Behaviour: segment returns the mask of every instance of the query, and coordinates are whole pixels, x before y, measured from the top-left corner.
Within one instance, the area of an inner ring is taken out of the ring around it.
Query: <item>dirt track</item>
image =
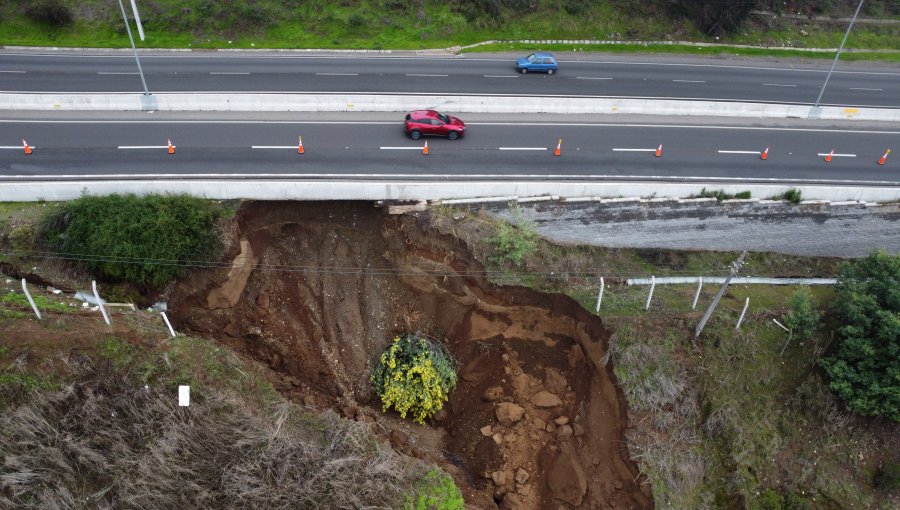
[[[168,302],[178,329],[213,337],[268,364],[278,375],[279,388],[293,399],[311,406],[337,408],[347,417],[380,423],[397,449],[436,461],[455,476],[471,508],[541,509],[578,508],[652,508],[649,489],[625,449],[626,408],[609,367],[602,364],[609,337],[600,320],[565,296],[541,294],[521,287],[491,287],[482,277],[482,268],[459,240],[432,227],[428,216],[387,216],[367,203],[294,203],[258,202],[243,205],[235,218],[228,258],[234,261],[232,269],[195,272],[172,292]],[[384,415],[367,379],[373,361],[396,334],[416,330],[443,339],[460,364],[460,383],[446,409],[428,426],[411,426],[391,414]],[[508,416],[513,405],[524,409],[523,417]]]

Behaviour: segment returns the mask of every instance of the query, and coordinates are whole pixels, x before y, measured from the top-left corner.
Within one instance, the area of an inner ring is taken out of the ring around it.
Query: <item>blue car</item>
[[[551,53],[541,52],[535,52],[530,55],[518,59],[516,63],[516,70],[523,74],[530,72],[545,72],[551,75],[557,71],[558,67],[556,59]]]

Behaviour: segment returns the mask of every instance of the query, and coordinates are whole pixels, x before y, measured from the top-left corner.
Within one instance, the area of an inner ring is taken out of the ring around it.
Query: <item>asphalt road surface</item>
[[[341,116],[341,120],[241,120],[197,119],[188,116],[151,121],[120,115],[103,120],[0,119],[0,179],[15,176],[76,176],[219,175],[226,177],[249,175],[291,175],[316,178],[402,178],[434,180],[502,179],[533,180],[649,179],[658,180],[708,178],[743,181],[881,183],[900,184],[900,154],[888,156],[883,166],[876,163],[897,138],[900,130],[733,126],[527,121],[538,116],[523,117],[522,121],[493,121],[485,117],[469,122],[466,137],[455,141],[428,138],[429,155],[423,155],[423,141],[412,141],[403,133],[401,121]],[[297,154],[297,141],[301,134],[305,153]],[[24,155],[23,138],[33,149],[32,155]],[[175,154],[168,154],[167,140],[173,143]],[[561,156],[553,155],[561,138]],[[825,154],[833,151],[832,162],[825,162]],[[766,161],[759,154],[769,147]],[[661,157],[654,155],[661,143]]]
[[[637,98],[657,98],[814,104],[831,63],[827,60],[799,63],[636,56],[624,57],[571,57],[559,53],[560,69],[557,75],[534,74],[520,75],[514,71],[513,55],[496,56],[474,55],[438,57],[395,56],[332,56],[241,53],[142,52],[141,60],[150,92],[343,92],[389,94],[479,94]],[[143,92],[133,56],[125,52],[52,52],[3,50],[0,54],[0,92]],[[821,104],[849,106],[900,107],[900,68],[895,64],[841,63],[829,83]]]

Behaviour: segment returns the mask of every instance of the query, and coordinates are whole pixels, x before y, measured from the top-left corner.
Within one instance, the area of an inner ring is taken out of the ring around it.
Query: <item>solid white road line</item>
[[[689,83],[706,83],[706,81],[702,80],[690,80],[676,79],[671,80],[674,82]]]
[[[418,146],[414,147],[379,147],[379,149],[384,150],[422,150],[424,146]]]
[[[137,75],[140,73],[134,72],[97,72],[98,75]]]
[[[25,74],[26,72],[27,71],[16,70],[0,70],[0,73],[6,73]]]
[[[123,150],[132,149],[166,149],[169,147],[167,146],[118,146],[117,149],[125,149]],[[174,148],[177,146],[173,145],[172,147]]]
[[[520,76],[516,75],[482,75],[486,78],[517,78]]]
[[[444,74],[427,74],[407,73],[409,74],[405,74],[405,76],[412,77],[447,77],[450,75]]]
[[[289,146],[259,146],[253,145],[255,146],[251,146],[251,149],[297,149],[298,147],[297,145]]]
[[[797,85],[793,84],[778,84],[768,83],[764,83],[763,86],[767,86],[786,87],[797,87]]]
[[[854,87],[850,87],[849,90],[869,91],[883,91],[883,89],[877,88],[870,88]]]
[[[611,150],[618,152],[654,152],[658,149],[654,148],[645,149],[641,148],[614,148]]]
[[[545,151],[549,149],[546,147],[498,147],[498,150],[505,151]]]
[[[835,153],[831,155],[833,156],[831,157],[856,157],[856,155],[854,154],[843,154]],[[824,157],[829,155],[829,153],[818,153],[818,156]]]
[[[248,75],[252,73],[247,72],[211,72],[208,74],[213,75]]]
[[[358,73],[336,73],[318,72],[314,74],[320,76],[358,76]]]
[[[614,78],[606,77],[585,77],[579,76],[575,78],[577,79],[590,80],[611,80]]]
[[[20,150],[24,151],[24,145],[18,145],[16,146],[0,146],[0,149],[5,150]],[[36,146],[30,145],[29,144],[29,148],[34,149],[35,147]]]
[[[751,151],[731,150],[717,150],[718,153],[723,154],[750,154],[757,155],[761,154],[761,151]]]

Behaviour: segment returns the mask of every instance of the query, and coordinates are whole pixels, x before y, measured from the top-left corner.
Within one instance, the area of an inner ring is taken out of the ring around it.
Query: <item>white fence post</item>
[[[100,310],[107,325],[111,324],[109,317],[106,311],[102,301],[98,293],[96,281],[93,279],[92,284],[93,292],[98,304]]]
[[[699,280],[697,289],[694,296],[692,306],[692,310],[695,310],[698,302],[699,297],[703,283],[702,277],[699,277]]]
[[[744,318],[749,305],[749,297],[747,297],[745,301],[745,304],[736,325],[735,330],[738,330],[740,327]]]
[[[40,312],[27,288],[26,281],[23,277],[22,282],[22,288],[35,314],[40,321],[42,318]]]
[[[595,313],[599,313],[600,308],[605,286],[604,279],[602,276],[600,279],[600,287],[595,309]]]
[[[165,312],[160,312],[163,319],[172,337],[173,337],[177,336],[169,321]]]
[[[646,302],[645,306],[645,310],[649,310],[650,305],[655,287],[655,276],[651,276],[651,285]]]

